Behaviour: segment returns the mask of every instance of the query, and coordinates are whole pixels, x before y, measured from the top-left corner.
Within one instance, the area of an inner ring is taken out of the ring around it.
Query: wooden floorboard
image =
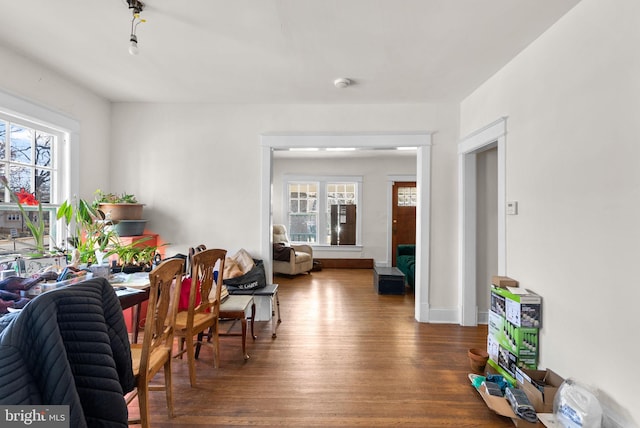
[[[452,325],[417,323],[414,318],[414,294],[399,296],[378,295],[373,288],[373,271],[365,269],[325,269],[319,272],[292,278],[279,277],[282,321],[273,340],[269,321],[256,323],[258,339],[248,343],[249,361],[242,360],[239,338],[222,337],[221,368],[213,369],[211,349],[205,346],[197,363],[197,387],[189,387],[186,360],[174,360],[173,372],[176,418],[168,419],[163,392],[151,392],[152,427],[229,427],[252,426],[305,427],[512,427],[512,422],[489,411],[468,380],[469,365],[466,354],[468,348],[486,346],[486,325],[475,328]],[[131,415],[138,413],[134,402],[130,407]]]

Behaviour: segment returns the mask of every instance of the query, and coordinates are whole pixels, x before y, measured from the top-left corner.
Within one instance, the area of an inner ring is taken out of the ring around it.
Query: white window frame
[[[51,204],[43,204],[43,210],[55,212],[62,201],[66,200],[79,193],[79,170],[72,165],[79,165],[79,133],[80,127],[79,122],[60,113],[27,100],[5,92],[0,91],[0,114],[3,119],[22,125],[35,128],[56,135],[57,139],[53,162],[53,167],[58,172],[51,177]],[[58,236],[57,231],[64,231],[65,227],[62,221],[51,221],[50,226],[50,245],[59,244],[64,240],[64,236]],[[2,210],[17,208],[17,204],[2,203]]]
[[[283,204],[283,210],[284,216],[287,220],[287,228],[289,228],[290,208],[290,203],[289,184],[302,183],[318,183],[318,199],[316,233],[316,242],[311,244],[314,247],[347,248],[358,247],[362,245],[362,220],[363,214],[362,210],[363,176],[338,176],[328,175],[324,176],[312,175],[299,175],[285,174],[283,177]],[[356,245],[331,245],[330,243],[320,242],[320,232],[327,230],[328,220],[326,213],[328,212],[327,199],[327,185],[330,183],[356,183],[356,207],[358,205],[356,219]]]

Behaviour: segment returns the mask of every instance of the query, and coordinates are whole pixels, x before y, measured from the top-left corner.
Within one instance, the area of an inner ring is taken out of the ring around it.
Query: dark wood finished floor
[[[228,427],[251,426],[306,427],[513,427],[512,422],[489,411],[468,380],[467,348],[486,346],[486,325],[476,328],[437,324],[423,324],[415,322],[413,296],[379,296],[372,287],[373,271],[366,269],[327,269],[294,278],[275,277],[279,284],[282,316],[276,339],[272,339],[270,322],[256,323],[257,341],[248,343],[249,361],[242,360],[239,337],[222,337],[221,368],[212,368],[212,351],[205,346],[197,363],[198,384],[193,388],[189,386],[186,360],[174,360],[174,389],[176,418],[168,419],[163,392],[151,392],[152,427]],[[136,415],[135,400],[130,407],[131,414]]]

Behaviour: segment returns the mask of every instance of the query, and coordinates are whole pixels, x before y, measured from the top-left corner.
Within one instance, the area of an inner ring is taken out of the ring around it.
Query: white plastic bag
[[[565,428],[601,428],[603,412],[601,405],[595,395],[585,387],[579,384],[572,379],[567,379],[562,384],[555,396],[554,401],[554,413],[558,422]]]

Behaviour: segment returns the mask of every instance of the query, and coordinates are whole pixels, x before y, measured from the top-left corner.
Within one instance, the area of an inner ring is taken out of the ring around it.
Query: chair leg
[[[181,360],[183,357],[185,343],[185,339],[184,337],[180,337],[179,340],[179,356]]]
[[[172,393],[172,385],[171,362],[171,356],[169,351],[169,355],[167,361],[164,366],[165,387],[165,391],[168,411],[169,417],[171,418],[175,417],[173,402]]]
[[[213,339],[214,353],[214,368],[219,368],[220,356],[219,336],[218,323],[217,318],[215,322],[211,329],[211,334],[209,339]]]
[[[150,415],[148,397],[149,392],[148,388],[148,384],[146,380],[141,382],[138,386],[138,399],[140,418],[141,428],[150,428]]]
[[[201,347],[202,341],[204,337],[204,332],[200,332],[197,336],[197,340],[195,346],[196,346],[195,353],[195,359],[198,359]]]
[[[186,349],[188,360],[189,371],[190,385],[193,387],[195,384],[196,379],[195,370],[195,351],[193,339],[193,336],[187,335],[186,339],[186,343],[187,349]]]
[[[247,360],[249,359],[249,356],[246,351],[246,340],[247,326],[246,317],[243,315],[241,319],[242,333],[242,351],[244,359]]]

